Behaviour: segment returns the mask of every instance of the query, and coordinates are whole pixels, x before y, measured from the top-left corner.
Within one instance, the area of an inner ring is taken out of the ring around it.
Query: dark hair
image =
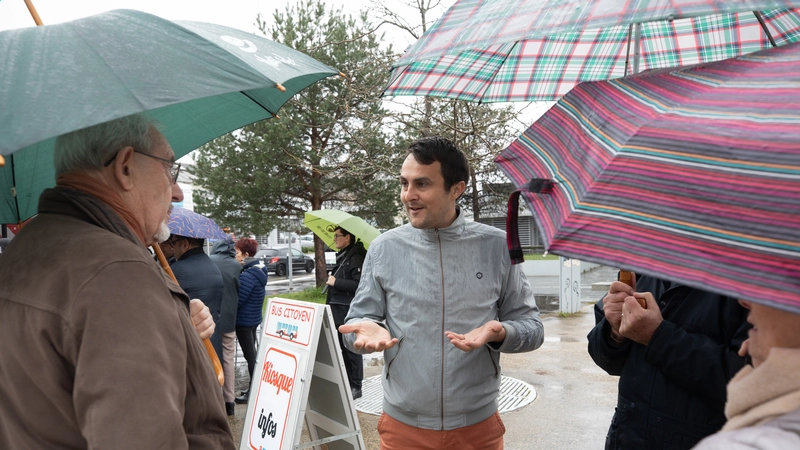
[[[189,243],[191,248],[194,248],[203,247],[205,243],[205,239],[201,238],[188,237],[186,238]]]
[[[354,235],[341,227],[342,226],[337,226],[334,230],[335,233],[335,231],[339,231],[343,234],[351,236],[350,237],[350,242],[351,244],[355,243],[356,239],[355,235]]]
[[[417,162],[424,165],[430,165],[437,161],[440,162],[442,175],[444,179],[444,187],[447,191],[455,184],[462,181],[467,183],[469,179],[469,164],[465,154],[451,141],[448,139],[436,136],[420,138],[409,145],[406,155],[412,154]]]
[[[256,240],[251,238],[240,238],[235,244],[235,248],[239,250],[242,254],[246,253],[252,257],[257,253],[258,249],[258,244]]]

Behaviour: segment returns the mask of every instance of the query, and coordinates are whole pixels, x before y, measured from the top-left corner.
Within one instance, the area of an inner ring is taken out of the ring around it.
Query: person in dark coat
[[[219,320],[223,294],[223,281],[222,276],[218,268],[203,251],[204,239],[187,237],[173,234],[170,238],[176,261],[170,266],[179,284],[189,297],[200,299],[209,308],[216,327],[210,340],[220,361],[223,359],[222,342],[219,324]]]
[[[262,321],[262,310],[266,294],[265,288],[267,281],[267,276],[258,265],[259,261],[252,256],[257,252],[258,244],[254,239],[242,238],[235,243],[236,259],[242,263],[243,268],[240,278],[240,284],[236,322],[236,335],[248,365],[251,387],[253,378],[256,360],[257,327]],[[247,403],[249,399],[249,389],[234,399],[236,403]]]
[[[235,415],[235,395],[234,391],[235,377],[234,362],[236,347],[235,325],[238,306],[238,296],[242,266],[235,258],[235,249],[234,242],[230,239],[215,242],[209,258],[215,263],[223,278],[223,294],[219,320],[217,327],[221,334],[223,354],[222,363],[224,374],[223,396],[228,415]]]
[[[605,449],[689,449],[703,438],[719,430],[725,422],[726,383],[745,365],[745,359],[737,354],[741,345],[746,339],[750,325],[746,322],[747,312],[735,299],[648,276],[640,276],[638,280],[634,277],[633,288],[618,281],[611,283],[608,294],[595,305],[596,326],[588,334],[588,351],[595,363],[609,374],[619,376],[618,404],[606,438]],[[646,309],[641,307],[637,299],[646,300]]]
[[[326,302],[330,307],[336,328],[344,324],[361,277],[361,271],[366,254],[366,250],[361,241],[357,241],[354,235],[340,227],[336,227],[334,233],[335,245],[338,250],[336,264],[332,269],[326,283],[328,287]],[[345,368],[347,373],[353,399],[361,398],[362,394],[363,366],[363,356],[347,349],[344,345],[341,333],[337,332]]]

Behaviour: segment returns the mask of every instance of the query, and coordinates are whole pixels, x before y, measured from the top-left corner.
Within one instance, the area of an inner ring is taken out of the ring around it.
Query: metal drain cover
[[[498,401],[499,411],[501,414],[521,408],[534,401],[537,395],[535,389],[529,384],[513,378],[502,376]],[[362,397],[355,400],[354,405],[357,410],[361,412],[376,415],[380,415],[382,411],[383,392],[381,382],[381,375],[376,375],[363,380],[362,385]]]

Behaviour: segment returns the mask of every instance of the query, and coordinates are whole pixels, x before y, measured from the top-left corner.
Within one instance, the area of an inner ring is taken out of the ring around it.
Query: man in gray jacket
[[[419,139],[410,145],[401,172],[401,199],[411,223],[389,231],[372,241],[363,267],[361,281],[344,325],[339,328],[349,349],[361,353],[383,351],[386,363],[382,380],[384,392],[383,414],[378,425],[382,449],[502,449],[504,429],[498,413],[497,400],[501,378],[499,352],[524,352],[534,350],[542,344],[544,332],[530,287],[520,267],[511,265],[504,231],[467,220],[455,203],[466,188],[469,172],[466,156],[449,140],[437,137]]]

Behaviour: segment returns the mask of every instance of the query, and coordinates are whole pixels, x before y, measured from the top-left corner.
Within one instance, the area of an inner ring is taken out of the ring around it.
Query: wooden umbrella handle
[[[36,10],[34,4],[33,6],[32,0],[23,0],[26,5],[34,21],[37,26],[42,26],[43,24]]]
[[[631,271],[621,270],[619,272],[619,281],[624,283],[629,286],[633,287],[633,274]],[[645,299],[641,298],[637,298],[638,302],[642,308],[647,309],[646,303]]]
[[[221,387],[224,383],[224,372],[221,363],[213,346],[209,338],[203,339],[203,343],[210,359],[219,383]],[[158,245],[153,245],[152,248],[158,259],[162,267],[173,280],[177,283],[177,280],[168,263],[163,253]]]

